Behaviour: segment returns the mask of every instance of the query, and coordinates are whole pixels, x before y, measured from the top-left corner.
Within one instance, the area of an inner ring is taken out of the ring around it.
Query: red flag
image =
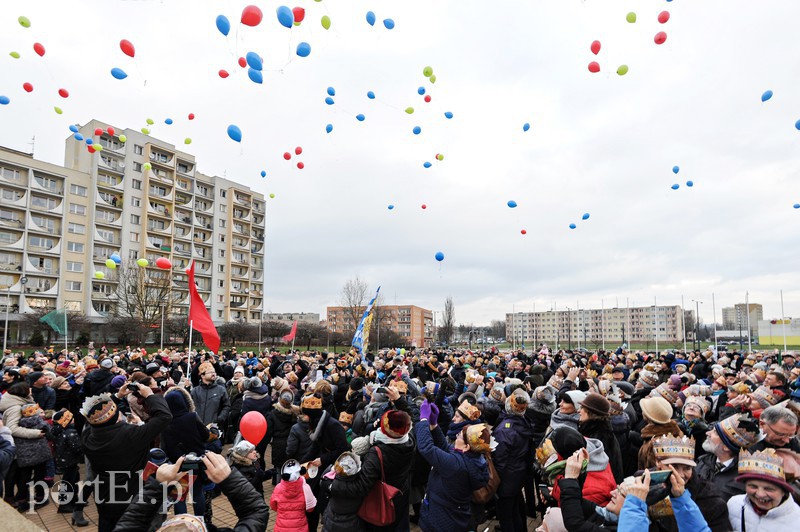
[[[220,338],[204,302],[198,292],[194,279],[194,274],[195,264],[192,260],[190,267],[186,270],[188,277],[188,282],[190,294],[189,323],[191,328],[201,333],[204,342],[209,349],[215,353],[219,353],[220,342]]]
[[[296,319],[293,323],[292,329],[291,329],[290,333],[285,336],[281,337],[283,342],[288,342],[294,340],[297,330],[297,321]]]

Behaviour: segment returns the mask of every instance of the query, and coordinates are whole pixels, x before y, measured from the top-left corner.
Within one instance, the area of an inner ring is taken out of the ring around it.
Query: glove
[[[432,408],[430,403],[426,400],[420,405],[420,421],[425,420],[430,420],[431,412]]]
[[[429,422],[431,426],[436,426],[438,423],[438,417],[440,412],[438,406],[434,403],[430,405]]]

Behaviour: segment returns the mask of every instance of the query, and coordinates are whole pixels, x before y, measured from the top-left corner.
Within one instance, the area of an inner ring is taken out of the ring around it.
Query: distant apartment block
[[[387,306],[376,307],[376,313],[373,318],[373,329],[376,325],[379,318],[382,328],[391,330],[407,340],[408,344],[417,347],[428,347],[433,344],[434,336],[432,311],[413,305],[391,305]],[[364,311],[363,307],[354,312],[350,308],[338,306],[327,307],[327,327],[330,332],[346,334],[352,334],[355,330]]]
[[[302,313],[264,313],[263,317],[264,321],[272,321],[281,323],[287,325],[292,325],[295,320],[299,324],[306,323],[304,324],[320,325],[320,313]]]

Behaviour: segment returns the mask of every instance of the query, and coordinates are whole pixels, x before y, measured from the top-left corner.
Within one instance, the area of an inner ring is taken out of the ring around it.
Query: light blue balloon
[[[331,133],[333,130],[333,125],[331,124],[327,124],[325,129],[326,131],[326,133]]]
[[[509,200],[507,203],[508,207],[511,208],[516,208],[517,206],[517,205],[516,201],[512,200]]]
[[[262,170],[260,173],[261,177],[264,178],[265,178],[267,174],[265,170]]]
[[[331,96],[325,98],[325,103],[329,105],[333,105],[335,103],[333,99],[333,98],[329,97]]]
[[[299,43],[296,50],[296,54],[301,57],[306,57],[310,54],[311,50],[311,48],[310,44],[305,42],[300,42],[302,43]]]
[[[261,71],[252,68],[248,68],[248,75],[249,79],[255,83],[259,84],[263,84],[263,75]]]
[[[395,25],[395,23],[393,19],[384,19],[383,23],[386,29],[390,30],[394,29]]]
[[[75,133],[74,136],[75,140],[79,141],[83,141],[84,139],[83,135],[79,133]]]
[[[426,162],[423,164],[424,168],[429,168],[433,165],[429,162]]]
[[[85,141],[86,145],[92,145],[93,143],[93,139],[89,138],[86,138]]]
[[[530,125],[529,123],[525,123],[523,126],[523,131],[526,132],[530,129]]]
[[[232,124],[228,126],[227,131],[228,136],[233,140],[237,142],[241,142],[242,138],[242,133],[239,127]]]
[[[171,118],[167,118],[165,121],[165,124],[170,125],[174,124],[173,123],[173,120]]]
[[[419,95],[424,95],[425,93],[425,88],[421,86],[420,86],[417,91]]]
[[[453,113],[448,111],[449,112],[445,112],[444,115],[447,119],[452,119],[453,117]]]
[[[372,11],[368,11],[366,15],[366,21],[372,26],[374,26],[376,20],[376,16],[375,15]]]
[[[363,114],[358,114],[357,116],[356,114],[356,119],[359,121],[363,122],[365,119],[365,115]]]
[[[680,170],[679,166],[673,166],[672,170],[674,174],[678,174]]]
[[[116,67],[111,69],[111,76],[118,80],[122,80],[126,78],[128,76],[126,72],[119,68]]]
[[[762,94],[761,99],[762,102],[765,102],[771,99],[773,95],[773,91],[771,90],[767,90]]]
[[[394,209],[394,205],[390,204],[389,206],[388,204],[388,210],[392,210]]]
[[[574,230],[577,227],[576,224],[572,223],[570,225],[569,223],[569,228]]]
[[[690,180],[686,182],[686,186],[689,187],[693,187],[694,184],[693,181]]]
[[[375,93],[372,91],[368,91],[367,96],[370,99],[375,99]]]
[[[7,105],[10,103],[10,99],[6,96],[0,96],[0,105]]]
[[[415,126],[412,131],[413,131],[414,135],[418,135],[421,133],[421,129],[419,126]]]
[[[230,27],[230,23],[228,19],[223,15],[219,15],[216,19],[216,26],[219,31],[225,36],[229,35]]]
[[[109,258],[117,264],[121,264],[122,260],[120,255],[116,253],[113,253]]]
[[[582,220],[588,220],[590,217],[590,213],[584,213],[582,216]]]
[[[281,6],[276,9],[277,18],[280,24],[285,27],[291,29],[293,25],[294,21],[294,16],[290,8],[285,6]]]
[[[259,71],[263,70],[263,61],[261,57],[256,53],[251,51],[246,54],[245,58],[248,66],[253,69]]]
[[[435,254],[435,259],[440,262],[444,260],[444,254],[440,251]]]
[[[334,88],[332,87],[328,87],[327,90],[327,94],[330,96],[335,96],[335,92],[336,92]]]
[[[678,190],[680,185],[678,184],[673,184],[671,187],[672,190]]]
[[[69,126],[69,130],[74,133],[77,133],[79,130],[78,126],[73,124]]]

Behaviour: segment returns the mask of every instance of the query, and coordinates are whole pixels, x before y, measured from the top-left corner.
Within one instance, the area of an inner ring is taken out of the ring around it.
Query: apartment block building
[[[657,341],[667,343],[682,342],[684,333],[682,310],[680,306],[649,306],[624,308],[552,310],[541,312],[518,312],[506,314],[506,332],[508,341],[531,346],[544,342],[552,346],[556,345],[591,348],[606,343],[619,344],[623,342],[640,344]]]
[[[758,332],[758,323],[763,320],[763,308],[761,304],[755,303],[749,303],[749,311],[747,303],[739,303],[731,307],[724,307],[722,310],[723,328],[727,329],[736,330],[742,329],[747,331],[748,319],[748,311],[749,315],[750,331],[753,336],[756,336]]]
[[[301,312],[299,313],[264,313],[263,317],[264,321],[272,321],[291,326],[296,320],[299,324],[320,325],[320,313],[309,313]]]
[[[432,345],[434,340],[433,312],[429,310],[413,305],[386,305],[375,307],[372,328],[376,327],[379,319],[382,329],[389,329],[407,340],[408,345],[418,347],[428,347]],[[329,331],[335,333],[352,334],[355,330],[366,307],[359,308],[357,312],[350,308],[339,306],[327,307],[327,326]]]
[[[94,154],[88,151],[85,141],[72,136],[67,139],[64,167],[39,161],[29,155],[0,147],[0,302],[9,301],[10,322],[18,321],[21,314],[43,308],[66,308],[86,315],[92,322],[100,322],[118,313],[116,292],[120,276],[140,258],[149,260],[146,279],[156,278],[156,259],[168,258],[173,266],[168,275],[169,295],[163,302],[167,316],[188,315],[188,281],[184,270],[193,258],[196,262],[196,285],[216,323],[234,320],[260,321],[263,307],[264,265],[264,243],[266,206],[263,195],[230,180],[198,173],[195,157],[167,143],[128,128],[108,134],[108,124],[93,120],[79,128],[78,135],[93,139]],[[122,259],[121,268],[108,269],[105,261],[115,254]]]

